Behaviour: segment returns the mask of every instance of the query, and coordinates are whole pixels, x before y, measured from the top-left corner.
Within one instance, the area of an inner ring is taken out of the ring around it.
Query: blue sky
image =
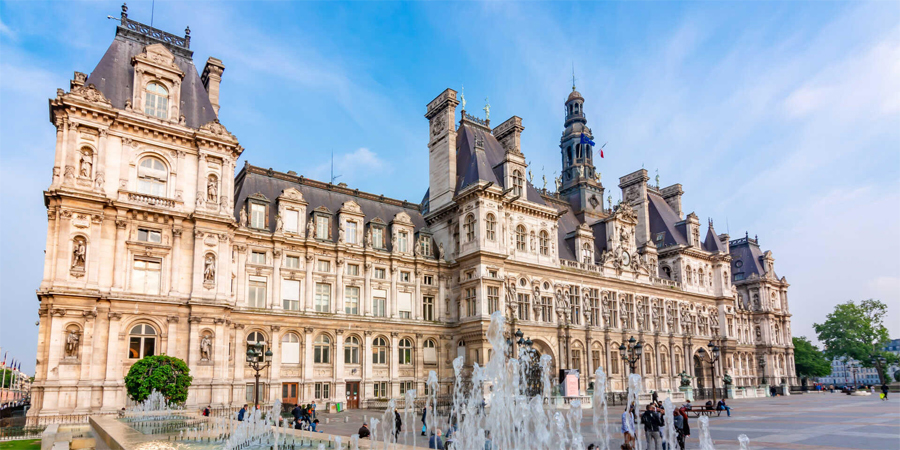
[[[598,166],[607,187],[616,187],[619,177],[644,166],[665,185],[677,182],[684,186],[684,209],[715,220],[717,232],[758,235],[763,248],[773,250],[778,274],[788,277],[794,335],[815,336],[812,327],[837,303],[852,299],[879,298],[890,306],[888,324],[894,337],[900,336],[900,90],[900,2],[818,2],[388,3],[156,2],[153,25],[179,35],[190,24],[195,62],[201,69],[208,55],[220,58],[226,65],[221,91],[221,120],[245,146],[243,161],[327,180],[332,150],[340,180],[365,191],[418,202],[427,187],[427,123],[423,116],[426,103],[446,88],[465,89],[469,110],[480,116],[487,96],[495,124],[515,114],[524,119],[523,149],[540,187],[542,170],[550,181],[558,169],[563,103],[571,88],[572,63],[597,143],[609,142]],[[38,303],[35,294],[41,278],[47,221],[41,193],[49,185],[56,132],[48,120],[48,101],[58,87],[66,88],[74,70],[91,73],[113,38],[120,2],[0,2],[0,314],[0,343],[33,371]],[[130,18],[150,22],[150,0],[128,2]]]

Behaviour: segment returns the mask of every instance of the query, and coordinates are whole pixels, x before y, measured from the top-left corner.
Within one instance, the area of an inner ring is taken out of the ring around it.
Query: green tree
[[[887,311],[887,306],[878,300],[868,299],[856,303],[852,300],[835,306],[834,311],[826,316],[825,322],[820,324],[814,324],[814,328],[818,335],[818,340],[824,344],[825,348],[824,355],[830,359],[845,357],[851,358],[859,362],[862,366],[883,368],[880,363],[874,363],[873,360],[880,357],[885,359],[888,365],[898,361],[898,355],[883,350],[890,339],[888,330],[882,322]]]
[[[0,376],[0,382],[3,387],[7,387],[11,386],[12,380],[14,375],[12,370],[7,369],[3,368],[4,369],[0,369],[0,373],[3,373]]]
[[[159,391],[170,403],[182,404],[186,401],[189,387],[193,379],[190,375],[190,370],[183,360],[169,356],[161,355],[159,356],[147,356],[136,362],[130,369],[125,379],[127,393],[132,400],[139,402],[144,401],[153,390]]]
[[[805,337],[793,337],[794,352],[796,373],[803,378],[815,378],[827,376],[831,373],[831,367],[830,363],[822,352]]]
[[[893,374],[895,381],[900,382],[900,370],[895,370]]]

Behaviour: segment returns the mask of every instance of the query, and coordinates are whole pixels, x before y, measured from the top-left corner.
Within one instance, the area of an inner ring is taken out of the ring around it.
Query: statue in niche
[[[345,241],[345,228],[343,223],[341,223],[340,225],[339,223],[338,238],[338,242],[340,243],[344,243]]]
[[[212,282],[215,280],[216,270],[216,265],[214,256],[210,254],[206,256],[204,267],[204,282]]]
[[[87,178],[91,178],[92,170],[92,159],[90,151],[86,150],[82,152],[79,171],[81,177]]]
[[[278,232],[283,231],[284,223],[281,214],[277,214],[279,215],[276,215],[276,227],[275,231]]]
[[[207,189],[207,198],[208,202],[212,203],[216,203],[218,198],[218,184],[215,177],[210,176],[208,180]]]
[[[443,243],[440,243],[438,249],[439,260],[444,260],[444,252],[445,254]]]
[[[208,361],[211,359],[211,345],[212,343],[210,335],[207,333],[202,336],[200,343],[201,360]]]
[[[392,251],[396,251],[398,250],[397,245],[398,238],[398,234],[396,232],[392,234],[391,245],[391,249]]]
[[[315,236],[315,224],[313,218],[310,218],[307,225],[307,238],[311,238]]]
[[[73,247],[73,255],[72,268],[78,268],[82,269],[85,267],[86,249],[86,245],[84,239],[79,237],[74,240]]]
[[[756,339],[757,341],[761,341],[762,340],[761,331],[760,327],[757,326],[755,329]]]
[[[364,246],[367,248],[372,248],[372,239],[373,241],[372,235],[372,231],[371,226],[366,232],[365,236],[364,237]]]
[[[68,357],[73,358],[77,357],[78,344],[80,339],[77,332],[74,330],[69,330],[67,334],[65,348],[65,356]]]
[[[248,221],[247,213],[246,211],[246,207],[244,207],[240,209],[239,214],[239,223],[241,228],[246,228]]]

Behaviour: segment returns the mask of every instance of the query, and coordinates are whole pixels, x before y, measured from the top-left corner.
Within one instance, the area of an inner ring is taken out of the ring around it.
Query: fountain
[[[746,434],[742,434],[738,436],[739,446],[740,444],[740,450],[749,450],[749,439],[747,435]]]
[[[700,434],[699,438],[700,450],[715,450],[709,431],[709,418],[706,416],[701,416],[699,419]]]
[[[609,450],[608,414],[608,406],[606,397],[607,381],[607,377],[602,367],[598,367],[595,372],[595,377],[594,390],[592,399],[593,415],[593,429],[599,440],[599,450]],[[602,418],[602,426],[599,424]]]

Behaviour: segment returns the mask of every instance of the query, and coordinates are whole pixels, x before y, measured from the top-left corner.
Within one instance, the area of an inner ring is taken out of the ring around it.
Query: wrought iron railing
[[[693,392],[695,400],[711,400],[713,397],[713,388],[694,388]],[[715,398],[720,399],[725,398],[726,394],[726,388],[717,387],[715,390]]]
[[[186,37],[180,37],[139,22],[131,20],[124,16],[121,21],[122,26],[128,29],[147,36],[162,42],[166,43],[187,49],[190,47],[190,42],[189,27],[186,31]]]

